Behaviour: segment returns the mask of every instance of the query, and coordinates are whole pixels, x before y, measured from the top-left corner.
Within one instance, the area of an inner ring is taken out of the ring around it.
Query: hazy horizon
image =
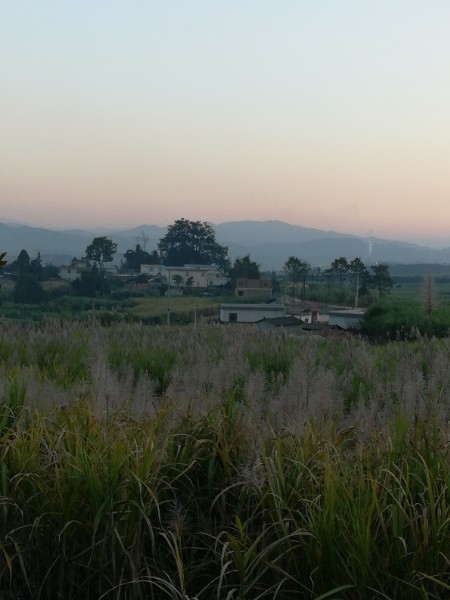
[[[450,82],[446,76],[450,66],[450,3],[438,0],[424,4],[418,0],[331,3],[319,0],[267,2],[230,0],[226,3],[186,0],[165,3],[139,0],[126,4],[117,0],[69,3],[47,0],[37,2],[5,2],[0,9],[0,52],[2,112],[2,140],[0,144],[0,221],[13,220],[51,229],[131,228],[145,223],[166,226],[180,217],[214,223],[244,220],[278,220],[296,225],[366,237],[402,240],[431,245],[450,243],[450,171],[447,164],[450,153]]]
[[[233,220],[217,222],[207,221],[214,227],[229,223],[240,223],[244,222],[255,223],[264,223],[277,222],[294,227],[304,227],[308,229],[316,229],[323,232],[333,234],[343,234],[369,240],[374,239],[379,239],[390,241],[404,242],[437,249],[446,248],[450,246],[450,236],[442,238],[418,239],[409,238],[375,236],[371,235],[365,236],[352,232],[341,231],[337,229],[323,229],[319,227],[308,227],[304,225],[291,223],[277,219],[268,219],[264,220],[250,219],[231,219]],[[115,232],[119,233],[128,231],[134,229],[138,229],[155,226],[165,228],[173,222],[165,224],[151,223],[137,223],[126,226],[117,226],[113,225],[109,227],[103,224],[80,226],[76,226],[68,225],[60,227],[54,227],[43,225],[36,225],[22,221],[3,219],[0,218],[0,223],[12,226],[20,226],[33,227],[58,232],[70,231],[77,230],[96,233],[97,232],[102,235],[111,235]]]

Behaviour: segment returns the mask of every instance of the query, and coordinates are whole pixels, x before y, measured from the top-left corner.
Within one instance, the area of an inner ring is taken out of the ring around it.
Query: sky
[[[450,239],[450,4],[447,0],[207,0],[0,0],[0,222],[17,221],[48,228],[131,227],[143,224],[167,225],[180,218],[220,223],[226,221],[275,219],[298,225],[361,235],[449,245]]]

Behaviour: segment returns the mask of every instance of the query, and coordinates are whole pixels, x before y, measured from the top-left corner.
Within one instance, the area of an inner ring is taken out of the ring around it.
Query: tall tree
[[[30,263],[30,271],[36,276],[38,280],[42,280],[43,278],[44,268],[42,265],[42,261],[41,256],[39,251],[38,254],[36,258],[31,260]]]
[[[334,260],[331,264],[330,270],[337,279],[338,280],[339,288],[341,289],[349,271],[349,263],[345,257],[339,257]]]
[[[250,254],[243,257],[239,257],[235,259],[233,266],[230,270],[230,275],[233,285],[235,284],[237,278],[255,279],[259,280],[261,277],[260,269],[258,264],[250,258]]]
[[[181,266],[185,264],[213,264],[224,269],[229,269],[228,248],[221,245],[216,241],[214,229],[206,222],[196,221],[190,221],[186,219],[179,219],[169,226],[166,235],[158,242],[158,249],[164,264],[168,266]]]
[[[11,264],[11,269],[15,276],[16,276],[22,273],[30,273],[30,258],[28,252],[24,249],[22,249],[19,254],[17,259]]]
[[[103,267],[105,262],[111,262],[117,250],[117,244],[107,237],[101,236],[94,238],[91,244],[87,246],[85,253],[87,259],[94,262],[92,269],[88,273],[90,274],[82,273],[83,277],[80,276],[80,286],[90,293],[100,293],[103,295],[108,291],[107,287],[105,272]]]
[[[127,269],[133,270],[135,271],[139,271],[142,264],[159,264],[160,261],[159,256],[156,250],[150,253],[141,248],[140,244],[137,244],[135,250],[130,249],[126,251],[124,255],[125,261],[122,265]]]
[[[393,281],[390,275],[388,265],[382,263],[380,264],[371,266],[372,273],[370,277],[370,283],[373,288],[377,290],[380,297],[388,292],[393,286]]]
[[[103,236],[99,237],[95,237],[90,245],[87,246],[85,253],[87,259],[96,263],[101,271],[103,268],[104,263],[112,261],[117,249],[117,244],[107,237]]]
[[[42,269],[40,253],[37,258],[31,261],[28,252],[22,248],[16,261],[11,264],[11,269],[14,275],[15,284],[14,291],[14,298],[17,303],[40,303],[45,297],[45,293],[39,281],[41,275]]]
[[[35,304],[39,303],[45,299],[46,294],[39,281],[37,275],[31,272],[22,272],[17,278],[14,290],[14,300],[18,303],[26,303]]]
[[[292,282],[292,290],[294,297],[295,295],[296,284],[301,281],[302,283],[302,294],[303,298],[305,297],[306,285],[307,276],[311,269],[310,265],[308,262],[300,260],[300,259],[291,255],[284,264],[284,269],[286,272],[288,277]]]
[[[103,295],[109,291],[109,282],[105,278],[104,272],[99,269],[95,263],[92,268],[84,270],[80,273],[80,276],[70,283],[76,295],[82,295],[92,297]]]

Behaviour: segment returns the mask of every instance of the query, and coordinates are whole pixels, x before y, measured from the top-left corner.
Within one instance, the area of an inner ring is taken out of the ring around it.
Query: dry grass
[[[57,322],[25,327],[3,321],[0,330],[0,598],[210,599],[303,598],[445,598],[450,586],[450,470],[449,466],[450,420],[450,341],[423,339],[414,343],[371,346],[358,339],[323,340],[319,342],[262,334],[253,328],[216,326],[189,328],[83,324]]]

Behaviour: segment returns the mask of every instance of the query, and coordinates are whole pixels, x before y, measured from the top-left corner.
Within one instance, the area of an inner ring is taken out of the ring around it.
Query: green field
[[[199,317],[212,312],[218,313],[218,306],[220,299],[208,297],[186,296],[178,297],[150,297],[139,299],[136,303],[130,310],[130,314],[137,317],[149,317],[166,316],[169,312],[173,315],[186,315],[193,321],[196,313]]]
[[[396,298],[410,300],[416,300],[420,301],[423,295],[423,281],[409,281],[404,279],[398,278],[394,286],[389,294]],[[436,279],[434,283],[436,296],[437,300],[442,303],[446,302],[450,302],[450,282],[446,280],[442,280]]]
[[[30,320],[43,322],[52,318],[65,318],[69,320],[98,319],[105,323],[124,321],[142,321],[154,324],[168,323],[168,313],[170,313],[170,323],[187,323],[199,320],[212,314],[218,315],[218,306],[222,298],[185,296],[168,298],[161,296],[153,296],[147,295],[118,298],[113,295],[109,297],[90,298],[66,295],[57,297],[41,304],[21,304],[11,301],[8,296],[4,297],[0,305],[0,317],[24,321]]]

